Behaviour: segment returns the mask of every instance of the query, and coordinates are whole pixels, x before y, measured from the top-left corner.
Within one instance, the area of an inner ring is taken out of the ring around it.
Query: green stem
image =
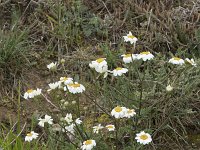
[[[31,142],[28,142],[28,150],[31,150]]]
[[[85,93],[84,93],[94,104],[95,102],[95,105],[99,107],[104,113],[111,117],[111,115],[104,110],[104,108],[97,103],[96,104],[95,100],[92,99],[94,98],[92,98],[88,95]]]
[[[77,105],[77,114],[80,119],[80,102],[79,97],[78,95],[76,99]]]
[[[139,119],[141,116],[142,103],[143,93],[143,84],[145,76],[145,72],[146,68],[144,70],[144,74],[142,78],[139,77],[140,83],[140,92],[139,103],[138,114],[136,118],[135,129],[136,131],[138,123]],[[139,73],[138,68],[136,72],[138,73],[139,76]]]
[[[17,127],[17,131],[19,134],[20,130],[20,95],[21,97],[20,88],[21,84],[19,80],[18,93],[18,107],[17,105],[18,109],[17,107],[18,116],[17,114],[18,118],[17,117],[18,120]]]
[[[85,141],[86,139],[83,134],[80,130],[77,124],[74,122],[74,123],[76,127],[77,131],[82,139],[83,140]]]
[[[143,90],[143,79],[140,84],[141,86],[140,94],[139,103],[139,110],[138,114],[140,117],[141,113],[142,104]]]
[[[56,136],[52,136],[48,131],[49,134],[48,135],[52,138],[61,143],[65,145],[66,143],[60,140],[59,139],[59,138],[54,137]],[[78,148],[78,146],[68,138],[68,141],[77,148]]]
[[[116,150],[118,150],[117,142],[118,143],[119,142],[118,135],[119,128],[118,124],[118,120],[116,118],[115,120],[115,124],[116,132],[115,133],[116,143],[115,147],[116,145]]]

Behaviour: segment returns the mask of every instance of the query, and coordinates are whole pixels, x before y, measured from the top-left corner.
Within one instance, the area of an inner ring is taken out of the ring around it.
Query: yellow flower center
[[[140,139],[144,140],[148,139],[148,136],[145,134],[144,134],[140,136]]]
[[[122,70],[122,68],[121,67],[118,67],[114,70],[120,71],[118,70]]]
[[[65,81],[69,78],[65,77],[64,77],[60,80],[63,81]]]
[[[106,128],[112,129],[114,127],[110,125],[109,125],[105,127],[108,127]]]
[[[89,145],[92,144],[92,140],[87,140],[86,142],[85,140],[85,145]]]
[[[118,106],[117,107],[116,106],[114,110],[117,112],[121,112],[122,110],[122,108]]]
[[[30,137],[34,134],[31,133],[28,133],[27,136]]]
[[[31,89],[26,92],[28,93],[32,93],[33,91],[33,89]]]
[[[151,53],[147,51],[146,52],[142,52],[139,54],[147,55]]]
[[[173,57],[173,59],[178,61],[181,60],[181,59],[177,57]]]
[[[133,112],[134,111],[130,109],[126,112],[129,114]]]
[[[136,37],[132,35],[128,35],[127,37],[132,39]]]
[[[102,58],[100,58],[96,60],[99,64],[100,63],[104,61],[106,59]]]
[[[126,58],[131,57],[131,54],[127,54],[123,56]]]
[[[80,86],[80,84],[69,84],[69,86],[71,86],[75,88],[81,87]]]

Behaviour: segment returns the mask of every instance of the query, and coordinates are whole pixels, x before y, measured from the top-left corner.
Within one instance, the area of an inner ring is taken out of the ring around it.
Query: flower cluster
[[[152,140],[151,135],[149,133],[145,133],[144,131],[139,132],[141,133],[136,134],[135,140],[136,139],[138,143],[145,145],[151,142]],[[81,147],[82,150],[90,150],[94,147],[96,146],[96,141],[91,139],[89,140],[84,141],[82,146]],[[107,126],[113,128],[113,125],[109,125]]]
[[[47,90],[50,91],[58,88],[59,89],[63,89],[64,91],[68,91],[67,90],[71,93],[75,94],[77,93],[81,93],[85,91],[85,87],[81,84],[80,84],[77,82],[73,82],[73,79],[69,77],[60,77],[60,80],[56,82],[52,83],[49,84],[50,89]]]
[[[42,127],[44,127],[44,124],[47,123],[51,125],[53,124],[53,118],[52,120],[51,116],[45,115],[44,119],[40,118],[38,119],[39,121],[38,125]]]
[[[73,79],[72,78],[62,77],[59,79],[61,80],[53,83],[50,83],[48,84],[50,89],[46,90],[49,92],[52,90],[58,89],[56,88],[63,89],[64,91],[68,91],[67,90],[71,93],[75,94],[77,93],[81,93],[85,91],[85,87],[81,84],[80,84],[77,82],[73,82]],[[30,89],[25,92],[23,97],[25,98],[23,99],[27,99],[34,98],[36,96],[41,95],[41,93],[42,89],[37,88],[36,90]]]
[[[112,71],[108,70],[108,66],[105,58],[100,58],[98,59],[94,61],[93,61],[89,64],[90,68],[94,68],[97,72],[102,73],[112,73],[114,77],[115,76],[122,76],[122,74],[124,74],[128,72],[128,69],[126,68],[118,67],[116,68]],[[147,51],[148,52],[142,52],[139,54],[125,54],[121,55],[123,58],[124,63],[127,63],[125,64],[132,62],[134,60],[138,60],[142,59],[144,61],[150,60],[154,58],[154,55]],[[105,74],[105,78],[107,75],[108,74]]]
[[[63,129],[62,130],[62,131],[71,132],[69,133],[74,134],[74,131],[75,123],[78,125],[82,123],[82,120],[81,122],[80,118],[75,119],[75,122],[72,118],[72,114],[66,114],[66,116],[61,120],[64,121],[64,125],[65,125]],[[45,123],[47,123],[53,126],[54,125],[53,122],[53,118],[52,120],[51,116],[45,115],[43,119],[41,118],[38,119],[39,121],[38,125],[42,127],[44,127]]]
[[[134,109],[129,109],[125,107],[122,107],[118,106],[116,107],[111,111],[111,115],[115,117],[116,119],[123,118],[130,118],[134,116],[135,114],[136,116],[136,113]]]
[[[89,64],[90,68],[94,68],[97,72],[101,73],[105,73],[105,77],[106,77],[108,72],[111,73],[113,73],[114,76],[120,76],[125,73],[129,71],[127,70],[129,69],[125,68],[118,67],[112,71],[108,70],[108,66],[106,61],[105,58],[100,58],[96,60],[94,61],[93,61]]]
[[[121,55],[123,59],[123,61],[125,64],[130,63],[134,60],[137,60],[138,59],[137,55],[138,57],[138,54],[125,54]]]
[[[144,61],[150,60],[154,58],[154,55],[148,51],[144,51],[144,52],[139,53],[141,54],[125,54],[121,55],[123,58],[124,63],[130,63],[134,60],[140,60],[140,59]]]
[[[174,57],[170,59],[169,62],[170,63],[177,65],[182,65],[186,63],[196,67],[197,65],[194,61],[194,59],[191,59],[187,58],[184,60],[178,57]]]
[[[108,66],[105,58],[100,58],[98,59],[94,61],[93,61],[89,64],[90,68],[93,68],[97,71],[95,72],[102,73],[107,72],[108,68]]]
[[[50,88],[49,91],[52,90],[56,89],[57,88],[61,87],[61,82],[60,81],[56,81],[58,82],[50,83],[48,84]]]
[[[73,78],[67,77],[60,77],[60,80],[52,83],[48,84],[49,88],[48,91],[59,89],[63,90],[73,94],[81,93],[85,91],[85,87],[81,84],[73,80]],[[108,69],[108,64],[105,58],[99,58],[89,63],[89,67],[93,69],[99,73],[104,73],[105,78],[109,72],[114,76],[121,76],[129,71],[127,68],[117,67],[111,70]],[[82,120],[79,118],[74,119],[71,113],[67,113],[66,116],[60,119],[61,120],[60,131],[66,132],[70,135],[75,136],[79,131],[78,125],[82,124]],[[134,61],[141,61],[145,62],[154,59],[154,55],[148,51],[144,51],[137,54],[125,54],[121,55],[122,59],[125,64],[131,63]],[[116,122],[118,120],[122,118],[129,118],[125,121],[129,121],[128,119],[134,117],[136,114],[135,110],[120,106],[116,106],[116,107],[112,109],[111,114]],[[92,127],[93,133],[98,134],[101,130],[106,129],[106,131],[112,131],[117,133],[119,128],[117,123],[115,125],[111,124],[108,124],[104,126],[100,124]],[[142,131],[139,133],[137,133],[135,138],[138,143],[145,145],[152,141],[151,134]],[[189,64],[193,66],[198,66],[194,61],[194,59],[190,59],[186,58],[185,60],[177,57],[173,57],[167,62],[177,65]],[[52,127],[57,125],[53,123],[52,116],[46,115],[43,117],[38,119],[38,125],[42,127],[49,123]],[[87,137],[88,140],[84,141],[80,147],[83,150],[89,150],[93,149],[96,145],[96,141]],[[32,90],[31,89],[24,93],[24,99],[34,98],[36,96],[41,94],[41,89]],[[130,42],[130,43],[135,45],[138,40],[130,31],[126,36],[123,36],[125,42]],[[26,135],[25,140],[29,142],[36,138],[40,135],[32,131]],[[57,62],[53,63],[53,62],[46,66],[51,71],[55,71],[58,65]],[[173,90],[173,87],[170,85],[168,85],[165,90],[169,92]],[[68,105],[68,101],[63,100],[64,105]],[[63,61],[62,65],[65,62]],[[75,103],[77,101],[73,101]]]
[[[80,118],[75,119],[75,121],[73,120],[72,115],[71,113],[67,114],[66,115],[62,120],[65,126],[63,130],[64,132],[68,132],[72,134],[74,134],[75,131],[74,126],[75,128],[75,124],[79,125],[83,122],[80,120]],[[67,122],[67,126],[66,124]]]
[[[98,131],[105,128],[109,131],[114,131],[115,130],[115,126],[111,124],[106,125],[105,127],[100,124],[98,125],[93,127],[93,133],[99,134],[98,133],[100,132]]]

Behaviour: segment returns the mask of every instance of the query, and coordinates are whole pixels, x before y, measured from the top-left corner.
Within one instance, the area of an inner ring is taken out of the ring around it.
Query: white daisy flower
[[[194,59],[192,59],[186,58],[185,61],[191,65],[196,67],[197,65],[194,61]]]
[[[38,89],[36,90],[30,89],[25,92],[24,97],[25,99],[34,98],[36,96],[40,95],[41,93],[41,89],[36,88]]]
[[[51,90],[58,88],[61,86],[61,82],[59,81],[56,82],[48,84]]]
[[[74,131],[75,124],[72,123],[71,125],[67,126],[65,126],[65,131],[69,132],[73,134],[74,134],[75,130]]]
[[[26,99],[35,97],[34,96],[34,90],[32,89],[30,89],[26,91],[24,95],[25,100]]]
[[[135,114],[136,116],[136,113],[134,109],[127,109],[124,117],[130,118],[134,116]]]
[[[151,142],[152,140],[152,139],[150,134],[146,133],[143,131],[139,132],[141,133],[136,134],[136,138],[134,139],[136,139],[138,143],[145,145]]]
[[[169,92],[173,90],[173,87],[170,85],[169,84],[166,88],[166,92],[167,91]]]
[[[118,119],[119,118],[123,118],[124,117],[126,112],[126,109],[127,108],[118,106],[116,107],[111,111],[111,115]]]
[[[70,93],[76,94],[77,93],[83,93],[81,92],[85,91],[85,87],[83,85],[76,82],[72,84],[68,84],[67,87]]]
[[[57,68],[57,62],[53,63],[53,62],[49,64],[48,63],[47,68],[50,70],[55,71]]]
[[[37,96],[41,94],[42,89],[37,88],[35,91],[35,96]]]
[[[138,54],[125,54],[121,55],[123,58],[123,62],[127,64],[127,63],[131,63],[132,61],[137,59]],[[131,57],[132,57],[132,58],[131,59]]]
[[[74,83],[73,82],[73,79],[72,78],[64,77],[60,77],[60,81],[64,83],[65,85],[70,84]]]
[[[178,65],[183,65],[184,64],[184,60],[180,58],[176,57],[174,57],[170,59],[169,62],[170,63]]]
[[[73,122],[72,116],[71,112],[70,114],[67,113],[64,119],[69,125],[71,122]]]
[[[134,43],[135,45],[138,40],[135,36],[134,37],[130,31],[128,32],[130,33],[125,36],[123,36],[125,42],[130,42],[132,45]]]
[[[100,132],[98,131],[104,128],[104,127],[100,125],[102,124],[97,125],[99,126],[94,126],[93,128],[93,132],[97,134]]]
[[[154,55],[152,54],[148,51],[144,52],[141,52],[137,57],[138,59],[142,59],[144,61],[150,60],[154,58]]]
[[[111,124],[107,125],[106,124],[106,128],[109,130],[107,131],[114,131],[115,130],[115,126]]]
[[[95,148],[96,144],[95,140],[90,140],[92,139],[84,141],[82,146],[81,147],[82,150],[91,150],[94,146]]]
[[[81,118],[78,118],[75,120],[76,124],[81,124],[82,122],[83,121],[79,119]]]
[[[42,127],[44,127],[44,123],[48,122],[46,123],[51,124],[53,124],[53,118],[52,120],[51,116],[45,115],[44,119],[40,118],[38,119],[39,121],[38,125]]]
[[[126,73],[127,71],[128,73],[128,69],[126,68],[121,68],[119,67],[113,70],[113,75],[116,76],[121,76],[121,75]]]
[[[26,135],[25,140],[26,141],[30,142],[31,141],[34,139],[38,139],[37,138],[39,134],[34,132],[35,131],[32,131]]]
[[[108,68],[107,62],[104,60],[107,58],[100,58],[98,59],[94,61],[93,61],[89,64],[90,68],[94,68],[98,73],[102,73],[107,72]]]

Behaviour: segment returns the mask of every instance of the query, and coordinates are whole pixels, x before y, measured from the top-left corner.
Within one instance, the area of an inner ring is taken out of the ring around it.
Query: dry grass
[[[68,67],[67,74],[79,74],[79,78],[86,81],[92,81],[85,72],[88,68],[88,62],[104,54],[108,56],[106,49],[117,55],[117,51],[124,51],[119,45],[122,40],[122,35],[125,35],[128,31],[132,31],[139,39],[138,45],[136,51],[138,52],[146,50],[150,51],[155,54],[161,53],[167,57],[174,55],[189,57],[200,57],[200,13],[199,15],[200,3],[198,0],[194,1],[188,0],[134,0],[76,0],[63,0],[58,2],[45,0],[43,1],[23,1],[17,0],[15,1],[6,1],[0,4],[0,26],[3,35],[13,34],[13,29],[18,27],[21,32],[25,28],[29,29],[27,33],[27,39],[22,44],[21,48],[28,50],[25,56],[19,55],[10,55],[9,61],[5,60],[0,65],[0,76],[2,91],[6,93],[15,95],[15,90],[11,93],[8,87],[2,85],[10,84],[11,86],[16,85],[19,80],[26,81],[32,77],[31,74],[35,75],[35,79],[30,83],[34,84],[38,80],[46,78],[48,75],[45,71],[47,63],[51,61],[58,61],[62,58],[65,58]],[[152,118],[150,118],[148,123],[157,130],[154,134],[155,140],[158,148],[185,149],[184,145],[189,145],[184,136],[193,132],[192,129],[199,132],[198,121],[199,115],[191,114],[185,115],[176,113],[187,111],[189,107],[194,111],[199,111],[199,92],[196,88],[192,93],[192,86],[198,88],[199,86],[194,83],[188,84],[189,81],[183,81],[189,86],[190,94],[187,98],[192,104],[178,102],[175,97],[168,99],[163,95],[156,95],[163,100],[153,101],[153,95],[149,105],[152,107],[161,108],[152,113]],[[43,69],[35,74],[35,69],[43,67]],[[16,66],[21,59],[23,63]],[[132,47],[126,46],[127,50]],[[197,78],[196,83],[200,83]],[[176,132],[181,133],[181,135],[176,134]],[[173,134],[171,137],[168,133]],[[67,72],[59,72],[63,74]]]

